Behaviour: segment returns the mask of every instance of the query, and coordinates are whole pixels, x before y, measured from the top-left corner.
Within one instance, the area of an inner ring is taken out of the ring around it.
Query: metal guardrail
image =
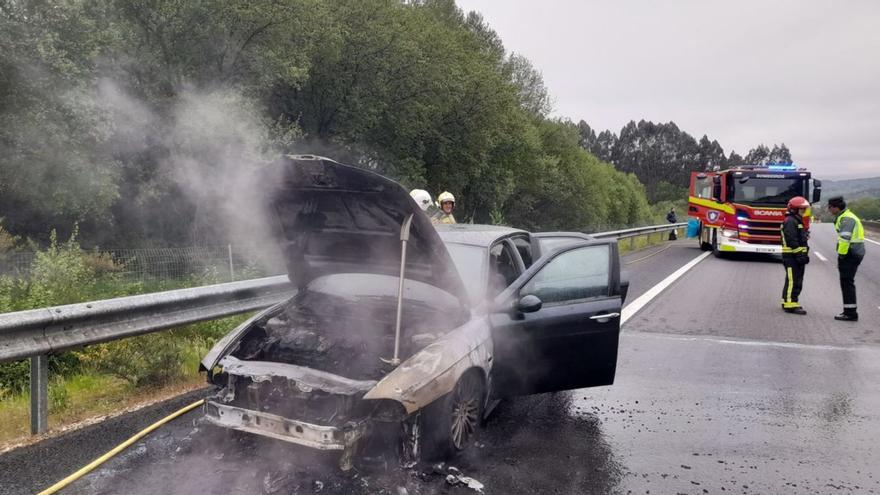
[[[688,223],[677,223],[671,224],[642,227],[606,232],[591,234],[594,238],[617,238],[618,240],[623,239],[637,237],[644,235],[649,235],[654,233],[667,232],[671,230],[677,230],[686,227]]]
[[[30,357],[31,433],[36,434],[47,431],[48,413],[48,355],[93,344],[116,340],[261,309],[283,301],[291,297],[294,291],[285,275],[187,289],[183,289],[40,309],[0,314],[0,363]],[[640,236],[684,228],[685,223],[643,227],[591,234],[597,238],[634,239]]]
[[[0,314],[0,362],[30,357],[31,433],[36,434],[46,431],[48,418],[48,354],[108,341],[115,340],[233,315],[264,308],[290,298],[294,290],[285,275],[258,279],[162,292],[3,314]]]

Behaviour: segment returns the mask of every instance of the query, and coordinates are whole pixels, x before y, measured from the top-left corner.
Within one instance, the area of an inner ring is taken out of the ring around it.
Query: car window
[[[543,253],[552,251],[560,247],[584,241],[584,238],[569,236],[560,236],[556,237],[542,237],[538,239]]]
[[[484,295],[484,283],[482,279],[486,260],[486,251],[484,247],[479,247],[470,245],[451,243],[446,243],[447,249],[472,302],[480,302]]]
[[[509,245],[505,242],[499,242],[490,249],[489,283],[488,292],[488,297],[493,297],[501,292],[516,280],[519,275],[519,271],[515,259],[515,254],[511,252]]]
[[[577,300],[596,297],[603,297],[609,295],[610,256],[609,245],[589,246],[572,250],[559,255],[542,268],[520,291],[520,295],[534,295],[541,299],[544,304],[561,303]]]

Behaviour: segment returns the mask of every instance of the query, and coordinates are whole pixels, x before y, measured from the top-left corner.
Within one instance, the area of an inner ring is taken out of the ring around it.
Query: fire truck
[[[819,202],[821,197],[821,181],[812,179],[808,170],[791,165],[768,165],[764,166],[743,166],[730,169],[707,172],[693,172],[690,180],[688,216],[699,221],[698,241],[702,250],[712,250],[716,256],[722,257],[728,253],[739,252],[781,254],[781,224],[784,219],[787,203],[792,197],[801,196],[810,199],[812,203]],[[810,210],[804,218],[805,226],[809,227]]]

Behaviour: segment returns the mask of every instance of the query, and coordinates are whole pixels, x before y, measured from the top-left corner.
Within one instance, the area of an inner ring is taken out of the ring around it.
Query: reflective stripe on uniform
[[[843,307],[845,309],[855,309],[857,308],[857,304],[844,304]]]
[[[785,304],[792,304],[792,294],[794,282],[793,271],[791,267],[786,267],[786,271],[788,279],[787,290]]]

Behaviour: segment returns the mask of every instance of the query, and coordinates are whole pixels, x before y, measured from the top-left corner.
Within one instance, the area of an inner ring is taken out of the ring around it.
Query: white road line
[[[871,239],[865,238],[865,240],[874,244],[879,245],[880,245],[880,242],[876,241]]]
[[[633,316],[665,289],[704,259],[711,254],[710,250],[698,256],[677,270],[622,309],[620,324],[622,326]]]
[[[819,259],[824,262],[826,262],[829,260],[819,252],[818,251],[814,251],[814,252]]]
[[[625,336],[640,338],[638,339],[652,338],[693,342],[705,342],[723,344],[748,346],[772,347],[802,349],[837,350],[847,351],[876,350],[880,350],[880,346],[874,344],[838,345],[807,344],[771,341],[740,340],[720,337],[704,336],[687,336],[665,333],[646,332],[638,331],[626,332]]]

